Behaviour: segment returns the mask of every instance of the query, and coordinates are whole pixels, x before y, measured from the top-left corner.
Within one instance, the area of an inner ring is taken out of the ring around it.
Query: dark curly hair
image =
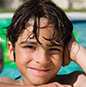
[[[59,8],[56,4],[52,3],[54,2],[50,0],[28,0],[18,8],[15,13],[12,19],[12,23],[10,25],[7,31],[7,36],[10,42],[11,41],[14,47],[16,42],[17,41],[19,36],[24,32],[26,23],[32,18],[33,18],[34,22],[33,31],[33,35],[34,33],[35,37],[40,44],[40,41],[38,39],[38,34],[39,28],[37,26],[41,23],[36,23],[38,22],[41,20],[39,19],[43,17],[47,18],[54,26],[55,30],[55,32],[59,33],[57,35],[55,34],[53,35],[53,39],[57,38],[56,39],[56,43],[57,42],[61,44],[63,44],[65,50],[66,48],[67,50],[67,46],[72,37],[72,33],[73,27],[71,22],[66,15],[63,10]],[[38,18],[38,21],[37,20]],[[68,52],[67,53],[68,55]]]

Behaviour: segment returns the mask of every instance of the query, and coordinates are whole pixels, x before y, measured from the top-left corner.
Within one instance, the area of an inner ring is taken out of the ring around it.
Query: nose
[[[51,61],[48,54],[47,53],[45,49],[41,48],[40,48],[33,53],[33,58],[35,62],[40,64],[41,65],[46,67],[47,65],[48,67]]]

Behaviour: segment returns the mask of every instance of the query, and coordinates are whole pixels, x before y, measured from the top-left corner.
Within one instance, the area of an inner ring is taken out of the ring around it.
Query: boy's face
[[[24,81],[27,85],[28,84],[38,85],[46,83],[54,79],[58,70],[59,70],[62,64],[62,58],[63,48],[61,47],[56,46],[51,43],[51,42],[43,38],[48,38],[46,39],[52,38],[53,32],[54,30],[52,24],[48,24],[48,20],[45,18],[41,18],[40,21],[40,25],[39,38],[38,38],[42,45],[41,46],[33,36],[33,35],[34,34],[30,35],[31,34],[33,29],[33,25],[34,21],[32,20],[30,20],[26,26],[27,26],[24,32],[20,36],[18,39],[18,40],[15,45],[16,61],[16,63],[24,79]],[[31,37],[28,37],[29,36]],[[59,50],[61,51],[58,51]]]

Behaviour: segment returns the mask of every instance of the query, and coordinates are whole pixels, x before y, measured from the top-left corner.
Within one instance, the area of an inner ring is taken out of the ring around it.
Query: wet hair
[[[49,21],[49,23],[53,24],[55,29],[55,32],[53,33],[57,32],[57,34],[53,34],[53,39],[48,39],[44,38],[47,40],[50,40],[52,43],[54,39],[56,43],[57,42],[61,44],[63,44],[61,45],[65,48],[63,49],[67,49],[67,46],[70,41],[72,37],[72,33],[73,27],[71,22],[65,14],[63,10],[56,5],[53,1],[49,0],[28,0],[18,8],[15,13],[12,19],[12,22],[9,27],[7,31],[7,36],[10,42],[11,41],[14,47],[15,45],[15,44],[21,34],[24,32],[26,23],[32,18],[34,20],[33,31],[34,36],[39,43],[41,42],[38,39],[39,34],[39,30],[40,30],[38,26],[40,25],[40,18],[42,18],[43,17],[48,19]],[[67,54],[69,54],[68,52],[67,50]],[[67,62],[67,57],[66,60]]]

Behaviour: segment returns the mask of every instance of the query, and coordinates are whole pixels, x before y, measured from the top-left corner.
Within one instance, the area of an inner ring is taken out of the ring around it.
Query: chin
[[[50,81],[49,78],[42,78],[38,77],[40,78],[36,77],[38,78],[34,77],[33,78],[29,78],[29,80],[28,80],[32,85],[36,86],[45,84],[49,82]]]
[[[37,86],[45,84],[49,82],[50,81],[32,81],[32,84],[35,86]]]

